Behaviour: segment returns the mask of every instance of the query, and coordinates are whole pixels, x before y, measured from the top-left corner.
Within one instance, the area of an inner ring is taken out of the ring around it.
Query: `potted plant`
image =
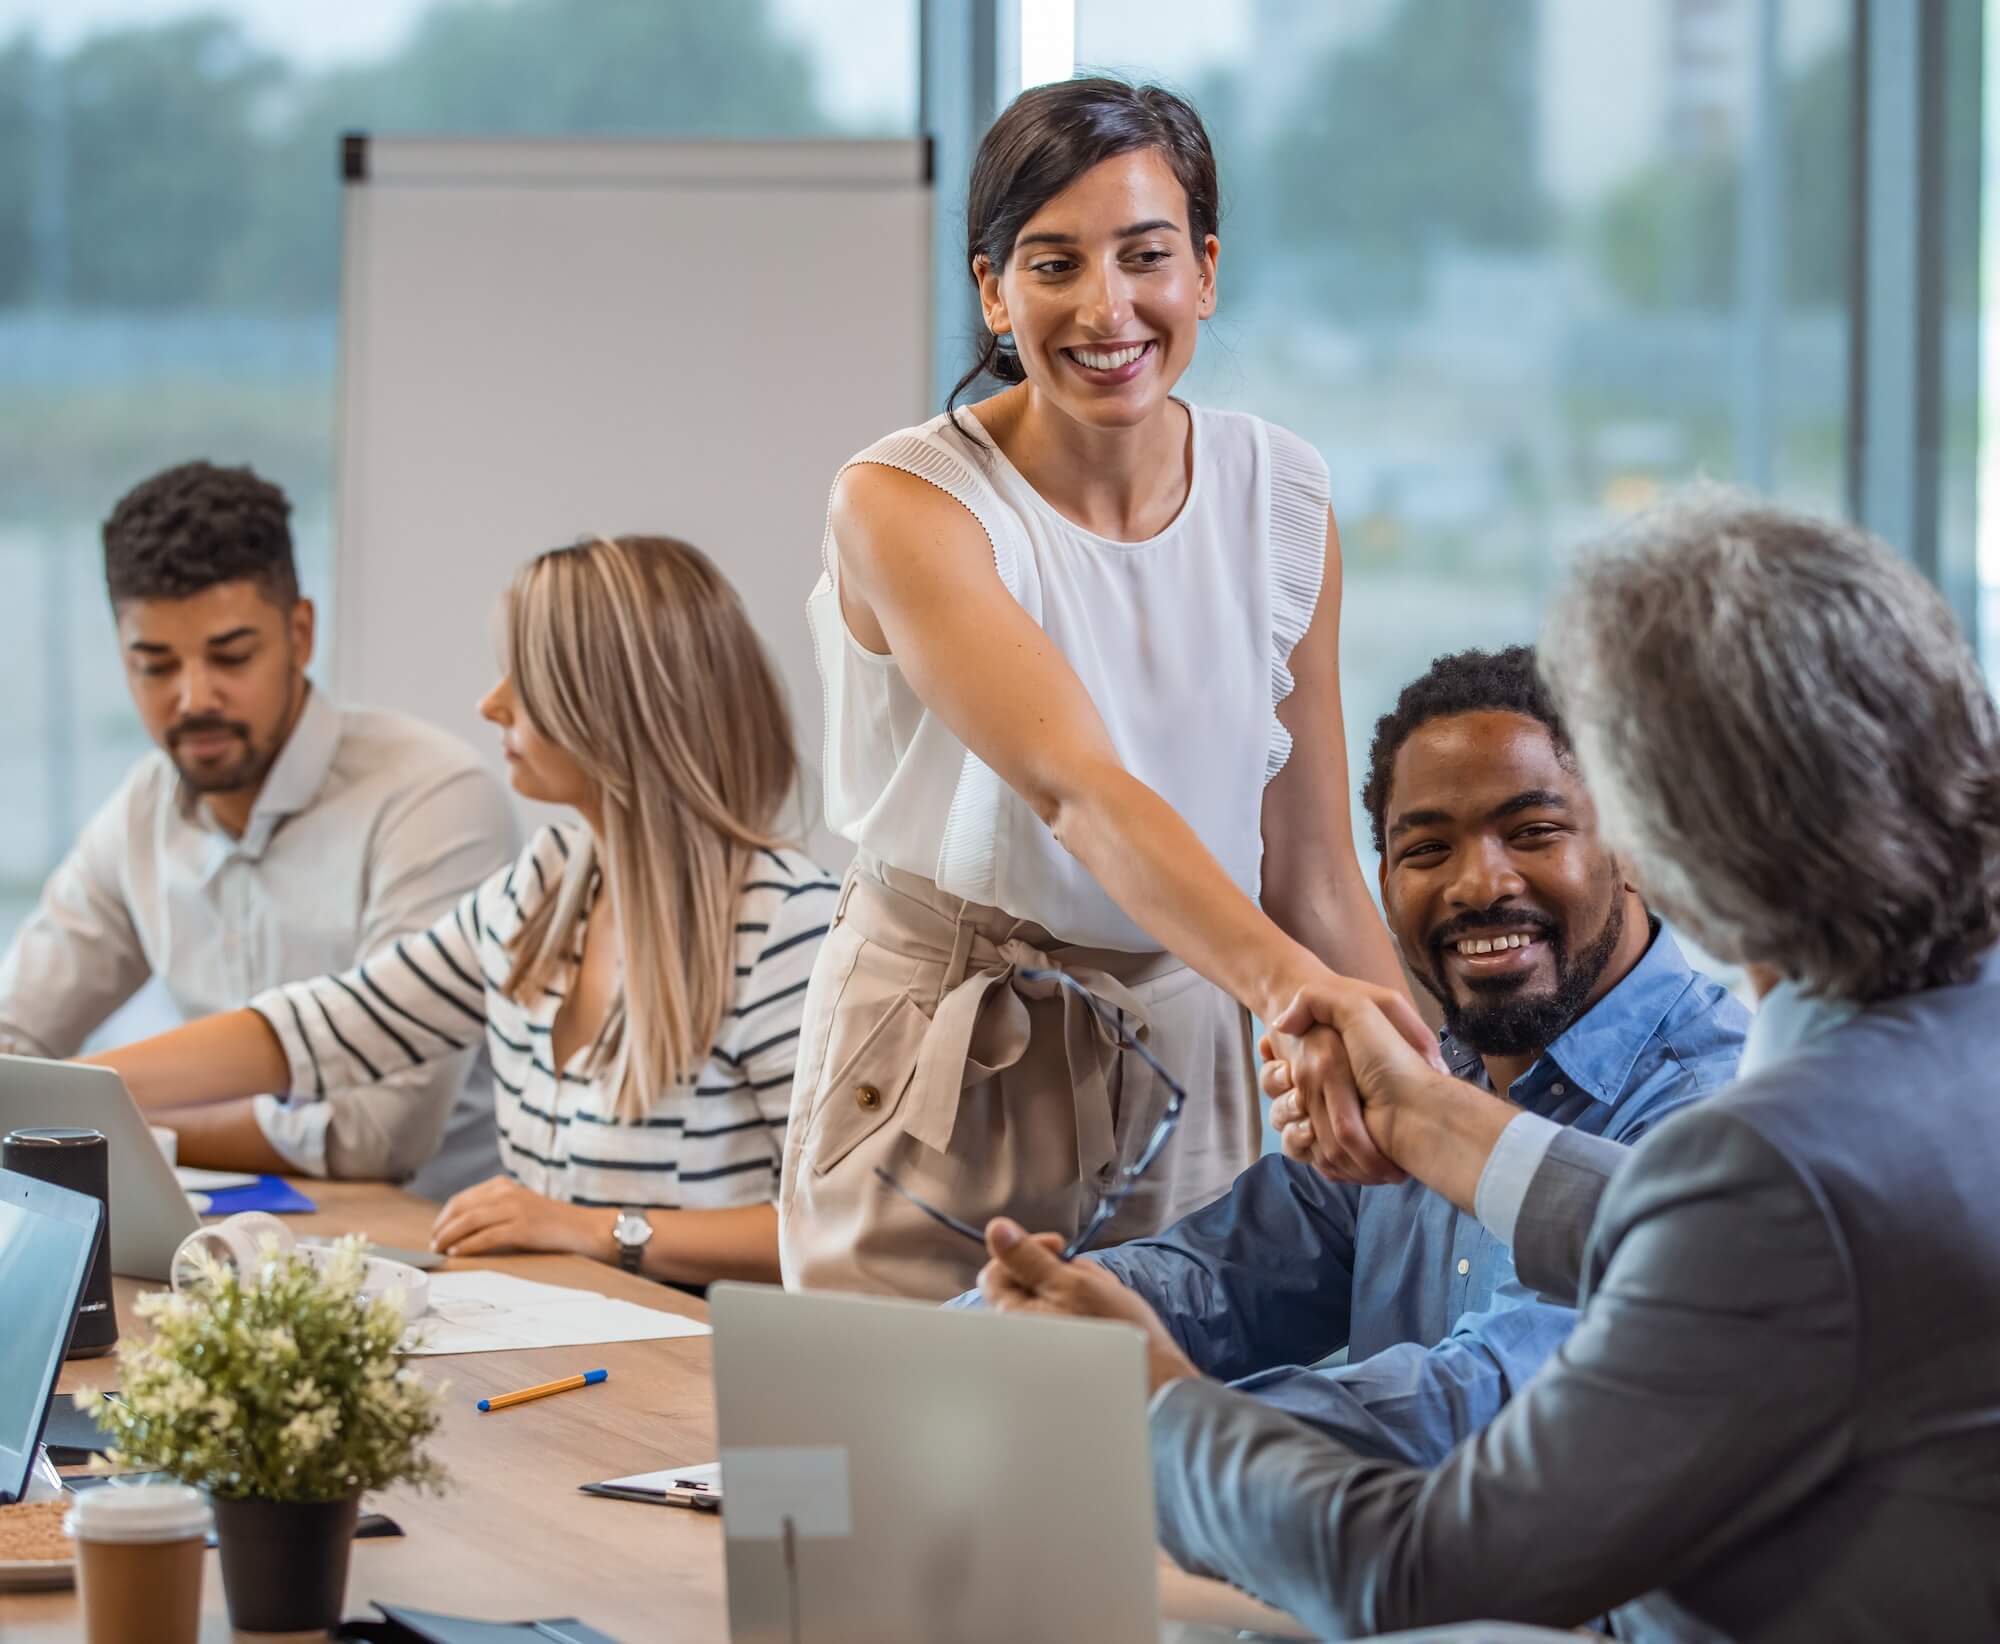
[[[362,1300],[363,1242],[350,1237],[318,1261],[267,1244],[255,1269],[242,1275],[201,1252],[197,1284],[141,1297],[136,1308],[151,1330],[118,1343],[123,1391],[116,1401],[78,1394],[113,1441],[103,1465],[163,1471],[207,1491],[213,1502],[231,1624],[245,1632],[328,1629],[341,1619],[350,1544],[361,1494],[400,1483],[439,1489],[445,1474],[424,1448],[439,1422],[438,1392],[400,1362],[404,1325],[399,1296]]]

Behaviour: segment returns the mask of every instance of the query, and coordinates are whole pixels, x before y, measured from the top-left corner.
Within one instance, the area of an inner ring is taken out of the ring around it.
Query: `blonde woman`
[[[352,971],[278,987],[233,1010],[94,1059],[121,1072],[141,1106],[159,1107],[283,1090],[307,1096],[377,1078],[484,1040],[494,1068],[503,1174],[454,1196],[436,1218],[434,1247],[459,1256],[510,1249],[577,1253],[680,1284],[778,1277],[775,1197],[805,986],[833,908],[836,886],[777,833],[797,764],[781,690],[733,589],[701,553],[669,538],[628,537],[551,550],[526,565],[506,596],[506,673],[479,706],[500,732],[514,789],[526,798],[569,806],[580,822],[544,828],[512,867],[492,877],[422,936],[397,941]]]

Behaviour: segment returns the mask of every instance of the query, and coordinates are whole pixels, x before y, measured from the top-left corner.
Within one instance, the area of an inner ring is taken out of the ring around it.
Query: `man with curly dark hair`
[[[1384,915],[1411,972],[1444,1006],[1443,1053],[1452,1071],[1560,1124],[1627,1144],[1733,1076],[1749,1016],[1717,983],[1693,971],[1601,841],[1560,714],[1539,680],[1531,649],[1440,656],[1376,725],[1363,798],[1378,853]],[[1273,1155],[1259,1161],[1220,1199],[1153,1238],[1112,1248],[1095,1259],[1150,1305],[1193,1364],[1330,1433],[1364,1454],[1432,1463],[1491,1419],[1569,1335],[1573,1311],[1538,1299],[1516,1279],[1508,1246],[1420,1184],[1361,1187],[1329,1181],[1308,1165]],[[1317,1363],[1344,1347],[1346,1365]]]
[[[415,935],[513,853],[513,817],[500,785],[463,743],[406,716],[340,709],[311,686],[316,611],[300,593],[285,493],[250,470],[191,461],[152,476],[122,497],[103,527],[105,579],[132,701],[159,752],[144,758],[88,825],[0,962],[0,1038],[25,1053],[67,1057],[148,980],[157,977],[183,1017],[205,1015],[282,981],[343,969],[398,935]],[[295,1105],[269,1097],[178,1111],[168,1119],[185,1164],[356,1177],[406,1178],[446,1149],[418,1185],[441,1192],[486,1176],[496,1162],[490,1092],[465,1055],[417,1074]]]
[[[1566,834],[1545,812],[1571,823],[1575,759],[1559,712],[1541,679],[1530,646],[1495,651],[1469,650],[1441,657],[1405,690],[1375,728],[1362,798],[1382,870],[1384,905],[1423,904],[1422,925],[1400,941],[1410,973],[1439,1001],[1449,1039],[1505,1064],[1488,1072],[1501,1091],[1636,964],[1650,945],[1650,928],[1643,902],[1590,829],[1588,851],[1551,850]],[[1476,782],[1475,772],[1560,773],[1565,785],[1523,786],[1498,796],[1493,816],[1495,846],[1510,852],[1515,873],[1540,891],[1539,905],[1510,896],[1490,911],[1469,907],[1453,914],[1436,905],[1437,867],[1472,848],[1463,838],[1446,843],[1438,834],[1462,831],[1465,818],[1405,799],[1391,825],[1389,797],[1400,759],[1404,789],[1424,791]],[[1588,804],[1579,787],[1573,803]]]
[[[134,703],[154,740],[164,749],[190,791],[205,796],[216,822],[240,836],[262,783],[303,709],[314,634],[315,607],[300,596],[289,526],[290,503],[280,489],[249,471],[193,462],[158,473],[122,497],[103,529],[107,589],[117,622]]]

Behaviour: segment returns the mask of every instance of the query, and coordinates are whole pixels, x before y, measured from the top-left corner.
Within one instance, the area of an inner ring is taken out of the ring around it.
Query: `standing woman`
[[[1156,1129],[1168,1092],[1114,1029],[1132,1029],[1191,1098],[1169,1143],[1100,1235],[1103,1244],[1148,1233],[1216,1196],[1257,1153],[1260,1129],[1244,1010],[1272,1021],[1302,987],[1335,971],[1378,984],[1414,1043],[1435,1045],[1416,1015],[1354,856],[1338,684],[1339,563],[1325,465],[1305,442],[1252,416],[1203,410],[1171,396],[1216,300],[1218,190],[1212,149],[1196,111],[1166,90],[1084,78],[1024,92],[982,141],[967,198],[968,260],[991,336],[952,398],[985,372],[1011,387],[877,443],[844,467],[833,489],[822,576],[808,604],[825,691],[827,821],[859,848],[807,996],[779,1208],[786,1283],[943,1298],[971,1285],[985,1251],[914,1204],[911,1195],[974,1227],[1003,1212],[1031,1226],[1076,1232]],[[1337,1043],[1325,1037],[1278,1047],[1304,1083],[1343,1078]],[[1051,968],[1083,984],[1089,999],[1025,973]],[[1356,1172],[1388,1177],[1362,1138]]]
[[[479,706],[500,731],[514,789],[528,799],[570,807],[578,820],[541,828],[519,859],[477,887],[426,933],[393,943],[348,973],[289,983],[230,1011],[91,1059],[119,1071],[142,1106],[172,1106],[277,1090],[307,1098],[484,1043],[492,1061],[503,1174],[457,1194],[438,1214],[432,1244],[451,1255],[520,1250],[576,1253],[684,1285],[778,1276],[775,1192],[804,991],[836,887],[783,840],[780,820],[797,772],[783,692],[733,588],[704,555],[673,538],[619,537],[547,551],[520,570],[506,598],[506,673]]]

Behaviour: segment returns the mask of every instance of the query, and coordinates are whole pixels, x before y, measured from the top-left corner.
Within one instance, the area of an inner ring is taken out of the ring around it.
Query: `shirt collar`
[[[1791,1055],[1813,1039],[1851,1020],[1859,1011],[1855,1003],[1809,993],[1796,981],[1782,980],[1764,995],[1755,1013],[1745,1039],[1738,1076],[1746,1079]]]
[[[1607,1107],[1617,1105],[1638,1059],[1670,1009],[1691,983],[1695,974],[1672,935],[1652,920],[1653,937],[1643,956],[1617,984],[1564,1030],[1516,1085],[1517,1101],[1544,1080],[1536,1075],[1553,1063],[1571,1085]],[[1455,1074],[1486,1082],[1481,1058],[1447,1034],[1440,1036],[1447,1064]]]
[[[306,699],[298,717],[263,782],[243,834],[233,845],[234,851],[253,859],[261,856],[278,824],[306,809],[319,797],[341,740],[342,726],[340,712],[308,682]],[[184,800],[184,809],[191,819],[220,835],[205,807],[196,798],[190,807]]]

